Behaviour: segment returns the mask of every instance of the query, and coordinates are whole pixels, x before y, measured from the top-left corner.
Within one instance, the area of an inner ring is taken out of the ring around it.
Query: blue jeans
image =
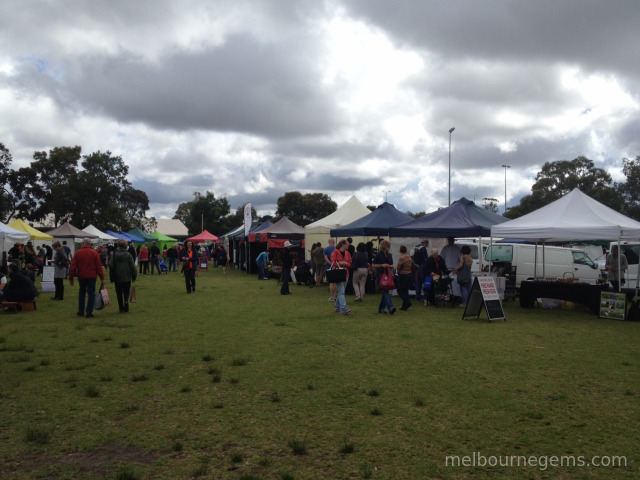
[[[338,309],[345,309],[346,307],[345,291],[346,285],[346,281],[344,282],[335,283],[338,292],[335,303],[335,308]]]
[[[282,283],[281,292],[283,294],[289,294],[289,292],[290,269],[288,268],[284,268],[283,271],[283,279]]]
[[[463,305],[467,305],[470,295],[472,289],[472,285],[471,282],[470,282],[463,284],[459,284],[462,298],[462,303]]]
[[[79,305],[78,312],[81,313],[85,311],[85,298],[88,294],[88,298],[86,308],[86,313],[91,314],[94,309],[96,278],[91,279],[78,279],[79,287]]]
[[[266,277],[265,274],[265,268],[264,264],[260,263],[258,264],[259,274],[259,279],[262,279]]]
[[[389,310],[394,307],[391,298],[390,291],[386,290],[382,290],[382,295],[381,300],[379,306],[379,312],[383,312],[386,308]]]

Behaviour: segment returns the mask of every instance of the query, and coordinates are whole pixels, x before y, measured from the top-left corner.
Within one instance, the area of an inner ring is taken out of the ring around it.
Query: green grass
[[[593,478],[632,479],[640,477],[640,415],[640,325],[601,319],[585,312],[521,309],[517,303],[505,303],[506,322],[489,323],[483,313],[480,319],[461,319],[462,309],[413,307],[392,316],[376,314],[379,296],[366,296],[362,304],[349,301],[350,315],[336,315],[325,288],[292,286],[293,295],[281,297],[276,281],[263,282],[241,272],[213,269],[199,274],[196,294],[186,295],[182,275],[142,276],[137,283],[138,301],[128,314],[118,314],[114,288],[109,284],[113,304],[77,324],[77,287],[65,286],[64,302],[49,302],[50,293],[40,296],[37,311],[0,317],[0,478],[23,479],[119,478],[314,479],[469,479]],[[472,456],[475,452],[485,456],[626,456],[627,467],[554,467],[446,466],[446,455]]]

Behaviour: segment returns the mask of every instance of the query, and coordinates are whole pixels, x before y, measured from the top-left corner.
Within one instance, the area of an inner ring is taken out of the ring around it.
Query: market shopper
[[[78,276],[79,287],[78,316],[85,316],[85,299],[87,300],[86,305],[86,318],[93,317],[95,294],[95,289],[98,276],[103,284],[104,282],[104,274],[100,255],[91,247],[91,239],[84,238],[80,249],[73,255],[70,266],[69,283],[72,287],[74,284],[74,276]]]

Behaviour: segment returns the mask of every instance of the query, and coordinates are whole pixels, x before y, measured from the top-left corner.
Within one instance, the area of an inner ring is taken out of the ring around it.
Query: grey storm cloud
[[[151,203],[150,216],[172,216],[180,203],[192,200],[194,191],[228,197],[233,209],[249,201],[262,213],[273,213],[278,197],[289,191],[326,193],[339,203],[355,193],[364,204],[378,204],[387,192],[401,210],[432,211],[446,199],[449,137],[452,141],[452,198],[499,197],[504,195],[502,164],[512,165],[508,173],[511,201],[528,194],[535,175],[545,162],[587,156],[611,172],[619,171],[622,158],[640,155],[640,60],[636,46],[640,9],[632,1],[560,0],[550,2],[450,0],[346,0],[256,1],[233,0],[176,2],[170,1],[55,2],[6,0],[0,4],[0,139],[13,153],[15,167],[31,162],[33,152],[65,145],[81,145],[84,153],[109,150],[124,158],[134,187],[146,191]]]

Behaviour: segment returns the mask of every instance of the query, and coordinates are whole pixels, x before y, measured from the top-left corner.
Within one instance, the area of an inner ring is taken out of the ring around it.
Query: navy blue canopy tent
[[[334,229],[330,230],[331,237],[339,237],[360,236],[364,237],[381,236],[389,236],[392,227],[409,222],[413,219],[411,216],[398,210],[391,203],[385,202],[372,212],[347,225]]]
[[[108,230],[104,232],[119,239],[123,239],[128,241],[129,242],[139,243],[143,243],[146,241],[145,240],[134,235],[129,234],[124,232],[118,232],[118,233],[111,231]]]
[[[398,225],[391,228],[390,235],[392,237],[489,237],[491,233],[491,226],[505,222],[509,219],[478,206],[472,201],[463,197],[449,206],[404,224]]]

